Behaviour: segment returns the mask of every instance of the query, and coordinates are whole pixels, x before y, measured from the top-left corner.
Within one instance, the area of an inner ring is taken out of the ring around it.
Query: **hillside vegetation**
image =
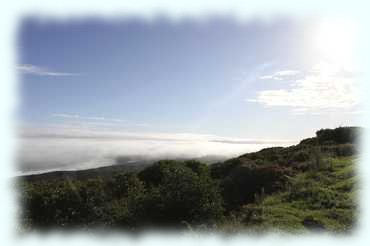
[[[21,215],[21,226],[23,230],[37,230],[61,228],[69,229],[78,228],[121,228],[127,230],[138,230],[151,228],[192,229],[209,229],[227,232],[277,230],[291,232],[300,232],[316,230],[323,230],[335,232],[350,232],[356,223],[357,206],[356,202],[357,180],[355,174],[355,162],[358,149],[357,141],[361,129],[354,127],[342,127],[334,129],[324,129],[317,131],[315,137],[303,140],[296,146],[267,148],[254,153],[249,153],[226,161],[208,165],[196,160],[163,160],[141,169],[107,172],[101,177],[95,170],[93,177],[85,176],[80,179],[75,176],[64,175],[50,179],[42,175],[20,178],[18,184],[20,192]]]

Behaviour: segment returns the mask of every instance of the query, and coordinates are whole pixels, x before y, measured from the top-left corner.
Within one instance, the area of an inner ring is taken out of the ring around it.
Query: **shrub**
[[[190,223],[210,223],[218,220],[222,215],[222,198],[219,191],[217,183],[210,177],[207,166],[197,162],[161,161],[142,171],[139,175],[150,187],[150,193],[146,202],[146,206],[155,204],[155,206],[148,208],[151,213],[147,213],[148,219],[163,225],[179,225],[182,221],[186,221]]]
[[[262,191],[267,194],[271,193],[283,187],[285,179],[285,175],[289,175],[291,172],[290,168],[283,167],[276,165],[248,166],[242,165],[237,167],[226,177],[221,181],[222,193],[225,203],[227,209],[234,209],[242,204],[253,202],[258,194],[260,194]]]

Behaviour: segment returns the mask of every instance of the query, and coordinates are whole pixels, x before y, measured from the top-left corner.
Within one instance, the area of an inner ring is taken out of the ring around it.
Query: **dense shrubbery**
[[[184,221],[191,224],[203,223],[210,224],[215,222],[221,218],[223,210],[222,201],[217,182],[210,177],[208,167],[204,164],[194,161],[181,162],[177,161],[161,161],[139,173],[127,173],[116,175],[113,179],[103,182],[98,179],[91,179],[83,182],[75,181],[66,181],[41,183],[23,184],[23,190],[24,220],[28,225],[37,227],[87,225],[112,225],[121,227],[134,228],[145,226],[179,226]]]
[[[144,181],[150,189],[155,190],[158,194],[154,202],[158,208],[153,214],[148,216],[155,215],[154,221],[160,221],[165,224],[174,224],[183,221],[190,223],[204,223],[208,224],[217,220],[222,216],[222,199],[219,193],[218,184],[210,177],[208,167],[204,164],[194,161],[179,162],[177,161],[161,161],[156,164],[142,171],[139,175]]]
[[[77,181],[73,182],[65,181],[59,181],[55,183],[51,182],[44,183],[24,184],[22,198],[22,204],[24,205],[23,216],[28,225],[44,228],[57,225],[61,226],[72,227],[78,225],[86,225],[101,221],[104,214],[102,210],[102,204],[106,202],[107,197],[105,195],[106,193],[103,188],[103,184],[97,180],[90,180],[89,182],[83,183]]]
[[[316,136],[318,141],[318,143],[323,144],[330,143],[339,144],[352,143],[356,143],[359,137],[361,129],[356,127],[337,127],[339,128],[331,129],[322,129],[316,132]]]

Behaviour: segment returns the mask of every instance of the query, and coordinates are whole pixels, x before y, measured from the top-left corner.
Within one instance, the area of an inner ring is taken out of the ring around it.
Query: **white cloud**
[[[52,114],[53,117],[68,118],[76,118],[76,119],[80,118],[80,116],[75,114],[74,115],[68,114],[61,114],[57,113],[59,114]]]
[[[129,122],[125,120],[116,118],[109,118],[98,116],[83,116],[76,114],[72,114],[56,113],[51,115],[53,117],[69,120],[68,123],[70,125],[82,127],[86,128],[97,127],[113,127],[116,129],[122,127],[139,127],[143,128],[152,127],[152,125],[148,123],[141,123]],[[68,122],[63,122],[66,123]]]
[[[266,90],[259,91],[256,98],[247,100],[250,102],[256,102],[268,107],[273,107],[277,106],[284,107],[290,107],[294,114],[316,113],[331,110],[345,110],[349,111],[359,104],[359,97],[358,88],[353,74],[347,69],[323,62],[313,67],[309,74],[305,75],[291,83],[289,88]]]
[[[78,76],[81,74],[74,73],[58,72],[52,71],[44,67],[41,67],[30,64],[22,64],[17,66],[17,69],[21,72],[25,74],[29,74],[41,76]]]
[[[102,121],[115,122],[119,123],[121,122],[125,122],[125,120],[114,118],[109,118],[93,116],[92,117],[82,116],[81,116],[77,114],[68,114],[54,113],[56,114],[52,114],[52,117],[64,118],[71,119],[75,119],[91,121]]]
[[[268,79],[279,80],[283,80],[287,78],[293,77],[301,73],[300,71],[296,70],[281,70],[274,73],[275,74],[261,76],[258,78],[264,80]]]

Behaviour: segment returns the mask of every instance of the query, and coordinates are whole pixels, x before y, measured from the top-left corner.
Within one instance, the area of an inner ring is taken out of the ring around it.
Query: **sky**
[[[355,41],[355,28],[348,22],[341,20],[306,20],[276,19],[272,21],[252,20],[248,22],[238,22],[229,18],[213,18],[201,21],[187,19],[175,22],[160,17],[152,22],[132,18],[112,21],[95,19],[60,21],[29,19],[24,21],[20,30],[18,42],[20,56],[17,68],[20,75],[21,100],[18,114],[21,127],[22,146],[20,152],[23,165],[20,169],[37,171],[49,169],[93,167],[101,165],[109,157],[121,155],[183,155],[187,156],[218,155],[232,156],[270,146],[295,144],[304,138],[313,136],[318,129],[359,124],[357,120],[361,107],[356,80],[356,68],[354,55]]]

